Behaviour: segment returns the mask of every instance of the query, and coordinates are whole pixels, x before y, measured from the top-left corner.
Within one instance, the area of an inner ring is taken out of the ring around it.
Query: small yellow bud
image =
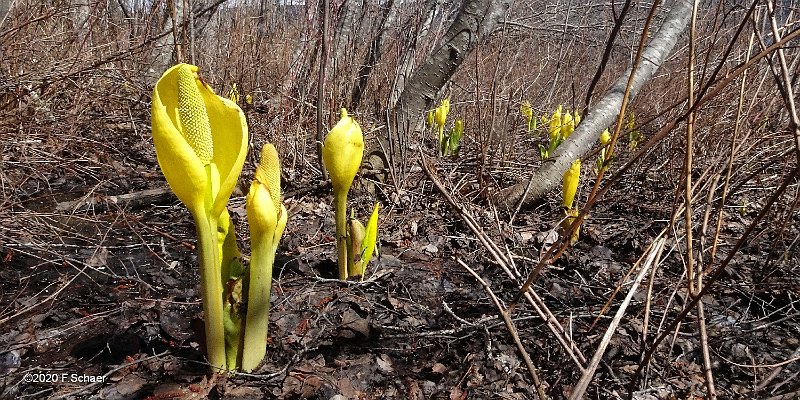
[[[601,145],[605,146],[610,140],[611,139],[609,130],[607,129],[606,128],[600,136],[600,139]]]
[[[335,193],[347,193],[362,161],[364,148],[363,135],[360,126],[352,117],[348,116],[347,111],[343,108],[341,112],[341,119],[331,130],[325,140],[323,147],[323,163],[330,176]]]

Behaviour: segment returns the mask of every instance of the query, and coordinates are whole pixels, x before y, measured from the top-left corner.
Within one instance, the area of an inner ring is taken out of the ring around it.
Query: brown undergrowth
[[[473,269],[506,305],[520,290],[422,171],[414,151],[407,171],[394,177],[365,163],[352,196],[362,216],[374,200],[382,203],[381,252],[364,283],[340,283],[335,278],[334,221],[329,187],[320,181],[314,141],[318,22],[314,6],[267,10],[269,24],[257,25],[256,1],[196,10],[196,24],[204,27],[193,47],[206,79],[222,94],[235,82],[255,103],[243,106],[250,123],[253,149],[274,141],[284,159],[284,192],[291,217],[276,261],[267,362],[252,375],[209,376],[202,349],[202,318],[192,222],[187,211],[165,190],[150,139],[149,98],[159,63],[175,49],[167,7],[129,8],[128,20],[111,3],[90,1],[87,8],[71,2],[18,2],[0,27],[0,149],[0,396],[6,398],[174,398],[196,396],[218,398],[535,398],[535,388],[525,364],[489,295],[461,263]],[[718,395],[723,398],[790,396],[797,393],[800,253],[797,166],[791,127],[767,62],[750,70],[743,95],[732,85],[701,109],[696,128],[694,227],[699,260],[708,276],[730,255],[731,260],[703,300]],[[557,192],[513,219],[493,207],[493,192],[527,177],[541,161],[536,147],[547,135],[527,133],[518,103],[530,99],[541,116],[560,104],[580,109],[589,80],[606,39],[596,32],[610,20],[587,12],[558,29],[543,29],[561,16],[554,7],[541,14],[516,4],[504,29],[474,52],[442,95],[451,98],[453,118],[465,118],[465,137],[459,155],[432,162],[445,189],[526,278],[555,238],[562,213]],[[578,242],[544,271],[533,287],[580,353],[591,359],[630,285],[628,273],[682,206],[683,132],[676,132],[655,143],[591,210]],[[667,231],[665,251],[633,298],[603,357],[588,393],[594,398],[626,397],[644,353],[690,301],[685,282],[685,228],[680,221]],[[662,342],[631,395],[638,399],[701,397],[706,389],[694,313]],[[583,372],[528,303],[520,303],[511,318],[549,396],[566,399]],[[685,50],[681,48],[631,105],[645,140],[682,112]],[[355,111],[369,142],[382,133],[381,107],[391,95],[399,66],[409,57],[409,48],[387,42],[383,59],[374,68]],[[427,9],[416,2],[390,28],[391,37],[408,41],[424,27],[431,33],[418,51],[435,44],[446,22],[411,18]],[[609,84],[627,64],[646,10],[639,8],[615,48],[599,87]],[[326,114],[351,101],[358,70],[341,62],[331,74]],[[342,48],[344,59],[366,60],[369,43],[355,38],[375,36],[382,27],[367,22],[382,9],[371,3],[357,26]],[[726,45],[708,40],[698,44],[707,62],[703,84]],[[235,191],[229,209],[245,244],[243,193]],[[738,10],[729,10],[731,20],[706,19],[703,32],[731,33]],[[413,148],[435,155],[434,134],[411,133]],[[609,172],[628,161],[633,153],[624,137]],[[743,51],[722,61],[728,70],[743,61],[745,39],[732,44]],[[593,174],[584,167],[579,202],[585,201]],[[255,162],[249,157],[241,182],[249,182]],[[730,170],[730,179],[724,202],[721,188]],[[71,381],[72,374],[97,381]],[[785,181],[785,190],[766,206]],[[186,58],[193,46],[180,46]],[[742,113],[734,107],[743,96]]]

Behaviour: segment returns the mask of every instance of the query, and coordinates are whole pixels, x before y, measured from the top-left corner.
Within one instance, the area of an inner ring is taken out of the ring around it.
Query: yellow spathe
[[[580,177],[580,172],[581,160],[577,159],[572,164],[568,170],[564,173],[562,183],[562,205],[568,209],[572,209]]]
[[[435,109],[434,118],[436,123],[441,129],[445,124],[447,115],[448,115],[450,107],[450,103],[449,98],[442,100],[440,106]]]
[[[288,213],[281,200],[280,179],[280,158],[273,144],[265,144],[261,153],[261,158],[247,196],[246,204],[247,218],[250,227],[251,239],[251,254],[249,274],[247,313],[244,332],[241,367],[243,371],[250,372],[257,368],[265,356],[268,329],[272,272],[276,251],[287,222]]]
[[[600,139],[601,145],[605,146],[610,140],[611,139],[609,130],[607,129],[605,129],[600,136]]]
[[[363,156],[364,145],[363,136],[360,126],[352,117],[348,116],[347,111],[343,108],[341,112],[341,118],[328,134],[324,142],[322,156],[324,165],[330,176],[335,193],[347,193],[360,166]]]
[[[231,101],[215,94],[213,90],[199,78],[197,65],[178,64],[165,72],[155,86],[152,101],[152,131],[158,162],[172,190],[194,215],[209,215],[216,218],[224,209],[241,172],[247,150],[248,134],[245,116],[239,107]]]

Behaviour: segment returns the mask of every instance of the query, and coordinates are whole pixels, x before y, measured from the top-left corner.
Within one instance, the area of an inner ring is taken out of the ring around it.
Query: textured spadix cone
[[[199,78],[197,65],[178,64],[165,72],[155,86],[152,102],[152,131],[158,162],[172,190],[193,214],[205,213],[217,218],[225,207],[241,172],[247,151],[248,133],[244,112],[233,102],[215,94],[211,88]]]

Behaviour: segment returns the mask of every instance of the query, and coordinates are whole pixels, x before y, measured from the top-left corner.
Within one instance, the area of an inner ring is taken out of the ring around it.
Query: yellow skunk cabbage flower
[[[576,110],[573,112],[574,116],[573,118],[574,122],[574,126],[577,127],[579,124],[582,118],[578,111]]]
[[[557,142],[562,130],[562,107],[563,106],[559,105],[550,118],[549,123],[549,135],[550,143]]]
[[[434,125],[434,110],[430,110],[427,112],[426,119],[426,125],[428,128],[432,128]]]
[[[569,169],[564,173],[562,183],[562,206],[568,209],[572,209],[574,200],[577,190],[580,177],[580,169],[581,163],[580,159],[576,159]]]
[[[172,190],[194,215],[208,212],[217,217],[225,207],[241,172],[247,149],[247,126],[243,111],[232,102],[215,94],[197,75],[198,67],[186,64],[180,64],[168,69],[157,83],[154,91],[152,105],[152,121],[153,137],[159,164]],[[206,204],[206,192],[211,192],[211,204]]]
[[[561,125],[561,139],[565,139],[571,135],[575,128],[575,121],[571,113],[567,112],[563,114]]]
[[[199,78],[197,65],[179,64],[167,70],[157,82],[153,93],[151,114],[153,138],[158,162],[170,187],[176,195],[187,207],[194,217],[198,236],[202,294],[208,355],[209,362],[216,368],[227,368],[225,353],[222,298],[223,292],[217,228],[219,220],[237,181],[244,162],[248,142],[246,121],[243,112],[234,102],[219,96],[204,82]]]
[[[450,107],[450,103],[449,98],[442,100],[440,106],[435,109],[434,118],[436,123],[439,127],[443,127],[445,124],[447,115],[448,115]]]
[[[249,273],[247,312],[242,353],[242,370],[249,372],[257,368],[266,354],[267,330],[268,325],[272,271],[276,251],[287,222],[288,213],[281,200],[280,177],[280,161],[276,148],[271,144],[266,144],[262,149],[261,158],[248,194],[246,207],[251,236],[251,259]]]
[[[325,139],[322,155],[324,165],[330,177],[333,187],[335,202],[338,260],[339,276],[341,280],[346,280],[348,276],[347,259],[347,220],[346,209],[348,193],[362,160],[364,145],[362,132],[357,122],[348,115],[344,107],[341,111],[341,119],[333,128]]]
[[[323,162],[333,184],[334,192],[342,192],[346,195],[361,164],[364,146],[362,131],[359,125],[352,117],[348,116],[347,111],[343,108],[341,112],[341,119],[331,130],[325,140],[323,147]]]
[[[608,129],[605,129],[601,134],[599,139],[601,144],[601,147],[598,156],[596,160],[596,167],[593,168],[594,174],[599,175],[601,171],[604,172],[608,169],[611,161],[609,157],[607,160],[607,154],[610,154],[610,150],[606,149],[611,139],[610,133]]]
[[[577,158],[563,176],[562,187],[562,204],[565,208],[566,216],[561,225],[561,229],[562,233],[566,233],[568,229],[579,214],[577,208],[573,208],[574,199],[576,194],[580,177],[580,172],[581,160]],[[578,241],[580,226],[571,235],[569,240],[570,246]]]
[[[446,118],[450,108],[450,104],[449,99],[443,99],[439,107],[436,108],[434,114],[434,120],[438,128],[439,149],[440,155],[443,155],[445,146],[446,145],[444,135],[444,126],[446,122]]]
[[[238,104],[240,97],[239,91],[238,91],[236,83],[233,83],[231,89],[228,93],[228,98],[233,102]]]
[[[601,135],[600,136],[600,142],[602,146],[603,146],[607,145],[610,141],[611,137],[610,138],[610,133],[608,129],[605,129]]]
[[[252,95],[248,94],[245,96],[245,100],[246,104],[251,105],[253,104],[253,99]]]
[[[533,111],[532,106],[530,102],[526,100],[521,103],[520,109],[522,116],[526,118],[526,120],[533,118]]]
[[[532,106],[530,102],[526,100],[521,104],[521,108],[520,110],[527,123],[527,131],[530,132],[535,129],[536,119],[534,118]]]

